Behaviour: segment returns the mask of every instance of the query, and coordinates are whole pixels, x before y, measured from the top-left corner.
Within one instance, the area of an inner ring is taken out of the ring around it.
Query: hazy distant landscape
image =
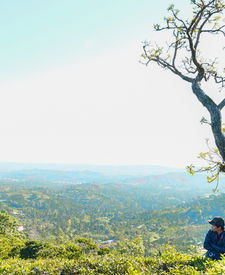
[[[118,253],[123,253],[125,258],[132,253],[129,247],[137,247],[141,252],[134,252],[140,256],[149,257],[157,248],[157,252],[170,243],[177,251],[184,253],[190,253],[190,249],[195,249],[196,253],[202,255],[202,243],[209,227],[207,220],[216,215],[225,216],[224,204],[225,196],[223,192],[224,184],[224,178],[220,182],[220,191],[212,193],[215,183],[208,184],[205,175],[197,174],[192,176],[182,169],[156,166],[103,166],[81,165],[30,164],[0,163],[0,205],[2,225],[0,223],[0,231],[6,222],[8,227],[15,223],[17,241],[10,244],[2,243],[2,257],[18,256],[27,259],[40,257],[44,259],[56,254],[60,257],[71,258],[84,256],[91,260],[90,249],[94,249],[93,253],[114,259]],[[2,238],[8,242],[11,237]],[[70,251],[73,244],[75,250]],[[2,236],[8,236],[5,232]],[[86,253],[81,249],[85,248]],[[14,222],[10,223],[11,218]]]
[[[163,226],[172,226],[168,222],[172,213],[177,212],[180,220],[184,219],[187,227],[196,222],[196,213],[201,210],[201,224],[206,225],[204,221],[214,214],[214,206],[211,201],[219,196],[223,196],[222,192],[225,182],[223,178],[220,182],[220,192],[213,194],[212,190],[215,186],[215,183],[208,184],[205,175],[197,174],[192,176],[182,169],[156,166],[104,166],[80,165],[28,164],[0,163],[0,192],[1,209],[10,213],[21,211],[19,216],[22,224],[27,228],[27,234],[32,236],[32,232],[36,232],[37,238],[49,238],[55,235],[59,228],[66,228],[67,222],[71,220],[71,230],[80,236],[88,236],[96,241],[99,239],[103,240],[112,239],[122,240],[126,237],[134,238],[140,235],[136,228],[141,225],[140,230],[148,230],[141,236],[148,241],[150,232],[147,228],[157,220],[157,224],[163,224],[164,218],[166,222]],[[156,233],[157,237],[151,245],[156,246],[166,237],[160,237],[162,233]],[[199,233],[193,233],[191,240],[197,236],[202,236],[196,240],[201,241],[205,233],[205,228]],[[211,209],[202,209],[202,204],[210,199]],[[68,170],[71,168],[78,168],[81,170]],[[173,223],[172,227],[177,227],[180,221],[177,225]],[[184,224],[179,230],[183,230]],[[60,168],[59,171],[53,168]],[[157,227],[157,231],[162,232]],[[176,245],[181,248],[180,244]]]
[[[186,168],[180,168],[168,167],[152,165],[99,165],[77,164],[57,164],[47,163],[49,164],[43,163],[28,163],[6,162],[0,162],[0,172],[5,172],[23,170],[29,170],[33,169],[46,170],[69,171],[84,171],[89,170],[89,171],[101,173],[105,175],[136,175],[134,176],[156,175],[168,173],[173,172],[184,172]]]

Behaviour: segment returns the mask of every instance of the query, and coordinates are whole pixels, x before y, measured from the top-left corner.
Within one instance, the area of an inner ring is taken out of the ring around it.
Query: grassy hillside
[[[0,259],[1,263],[0,268],[0,274],[10,274],[14,275],[19,274],[47,274],[51,275],[80,274],[86,275],[91,274],[151,274],[223,274],[224,268],[225,260],[216,263],[196,254],[186,255],[179,252],[172,246],[166,245],[161,247],[160,250],[154,250],[149,256],[144,256],[145,247],[141,238],[138,238],[132,241],[125,240],[117,243],[110,247],[100,246],[89,239],[73,237],[71,234],[65,235],[60,235],[57,239],[49,241],[40,241],[27,239],[23,234],[17,232],[18,221],[13,217],[9,216],[5,211],[0,214]]]
[[[53,239],[58,235],[60,230],[67,231],[69,221],[70,225],[70,232],[75,236],[91,238],[95,241],[120,240],[127,238],[131,240],[141,236],[144,242],[146,249],[146,255],[150,253],[154,247],[158,249],[162,244],[170,242],[175,245],[179,251],[188,251],[190,245],[196,245],[203,240],[208,229],[208,225],[205,221],[213,216],[218,215],[224,216],[224,211],[223,207],[225,198],[224,194],[212,195],[197,199],[195,190],[183,188],[164,188],[161,186],[157,186],[155,182],[151,184],[142,181],[142,185],[138,184],[96,184],[98,183],[73,185],[66,184],[60,185],[56,185],[56,188],[36,187],[28,188],[24,182],[5,180],[0,186],[0,210],[4,210],[18,218],[21,224],[26,228],[25,232],[28,237],[41,240],[48,239]],[[169,182],[164,182],[164,187],[168,186]],[[171,185],[177,185],[173,179]],[[161,178],[168,177],[167,175]]]
[[[72,184],[61,182],[37,181],[33,179],[29,181],[14,179],[2,179],[0,186],[0,211],[6,210],[0,214],[0,257],[1,261],[0,274],[125,274],[223,274],[225,261],[215,263],[205,259],[200,248],[210,225],[205,221],[217,215],[224,217],[225,194],[221,193],[214,195],[209,188],[196,189],[196,185],[181,174],[170,174],[161,176],[132,178],[128,180],[102,184],[96,183]],[[24,230],[18,233],[16,229],[19,225],[23,225]]]

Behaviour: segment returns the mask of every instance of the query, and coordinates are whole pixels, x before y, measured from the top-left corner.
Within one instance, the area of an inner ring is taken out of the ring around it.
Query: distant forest
[[[192,177],[187,173],[171,173],[155,175],[107,175],[94,171],[63,171],[43,169],[25,169],[13,171],[0,171],[0,255],[1,263],[0,270],[1,274],[97,274],[166,274],[196,274],[214,274],[214,265],[205,259],[202,245],[205,235],[209,228],[207,220],[215,216],[225,216],[225,211],[223,207],[225,200],[225,194],[220,192],[212,193],[213,185],[206,182],[206,178],[202,175],[196,175]],[[219,188],[223,188],[222,180]]]
[[[69,231],[73,236],[89,238],[99,243],[105,243],[110,240],[119,241],[126,239],[132,240],[141,236],[147,249],[144,253],[149,254],[155,248],[159,248],[162,244],[173,243],[179,251],[187,251],[191,245],[196,245],[202,241],[209,225],[205,221],[216,214],[223,216],[225,211],[219,206],[219,202],[223,201],[225,195],[221,193],[213,194],[212,190],[213,186],[207,183],[204,175],[196,175],[192,177],[186,173],[171,173],[163,175],[138,177],[126,176],[106,176],[97,172],[86,171],[78,172],[33,169],[19,171],[1,172],[0,189],[0,211],[4,210],[18,218],[28,238],[40,240],[56,238],[60,234],[68,234]]]

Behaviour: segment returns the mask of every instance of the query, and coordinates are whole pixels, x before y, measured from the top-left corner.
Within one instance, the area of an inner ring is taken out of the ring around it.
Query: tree
[[[0,213],[0,235],[8,236],[8,235],[12,236],[13,235],[17,232],[16,230],[18,225],[18,221],[13,217],[12,217],[5,211],[1,212]]]
[[[225,138],[222,126],[221,111],[225,104],[225,98],[218,105],[213,101],[211,97],[204,92],[201,87],[202,81],[208,81],[211,77],[219,87],[220,92],[225,86],[225,77],[223,76],[225,72],[225,68],[220,68],[217,59],[211,60],[204,56],[200,48],[200,42],[203,35],[223,35],[225,38],[225,18],[222,16],[225,9],[224,0],[212,0],[210,1],[202,0],[198,2],[195,0],[190,0],[193,7],[193,16],[191,20],[185,20],[179,17],[179,10],[175,9],[174,5],[170,5],[167,10],[173,15],[165,18],[166,24],[163,28],[158,24],[153,25],[156,31],[166,31],[172,32],[172,42],[168,43],[166,49],[157,45],[152,45],[149,41],[144,41],[142,58],[145,60],[141,62],[147,66],[150,62],[154,62],[164,69],[168,69],[173,73],[180,77],[185,81],[191,83],[193,92],[201,103],[209,112],[211,120],[209,123],[204,117],[201,122],[210,124],[217,148],[210,151],[207,154],[199,156],[210,161],[210,166],[201,168],[201,171],[210,171],[215,174],[207,180],[217,179],[220,172],[225,172]],[[215,161],[212,154],[216,154],[220,158]],[[189,172],[193,173],[194,165],[189,167]]]

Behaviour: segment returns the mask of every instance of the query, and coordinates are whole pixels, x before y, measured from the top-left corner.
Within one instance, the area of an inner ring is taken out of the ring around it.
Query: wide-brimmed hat
[[[208,220],[208,221],[210,224],[222,227],[224,227],[224,220],[220,217],[215,217],[211,220]]]

